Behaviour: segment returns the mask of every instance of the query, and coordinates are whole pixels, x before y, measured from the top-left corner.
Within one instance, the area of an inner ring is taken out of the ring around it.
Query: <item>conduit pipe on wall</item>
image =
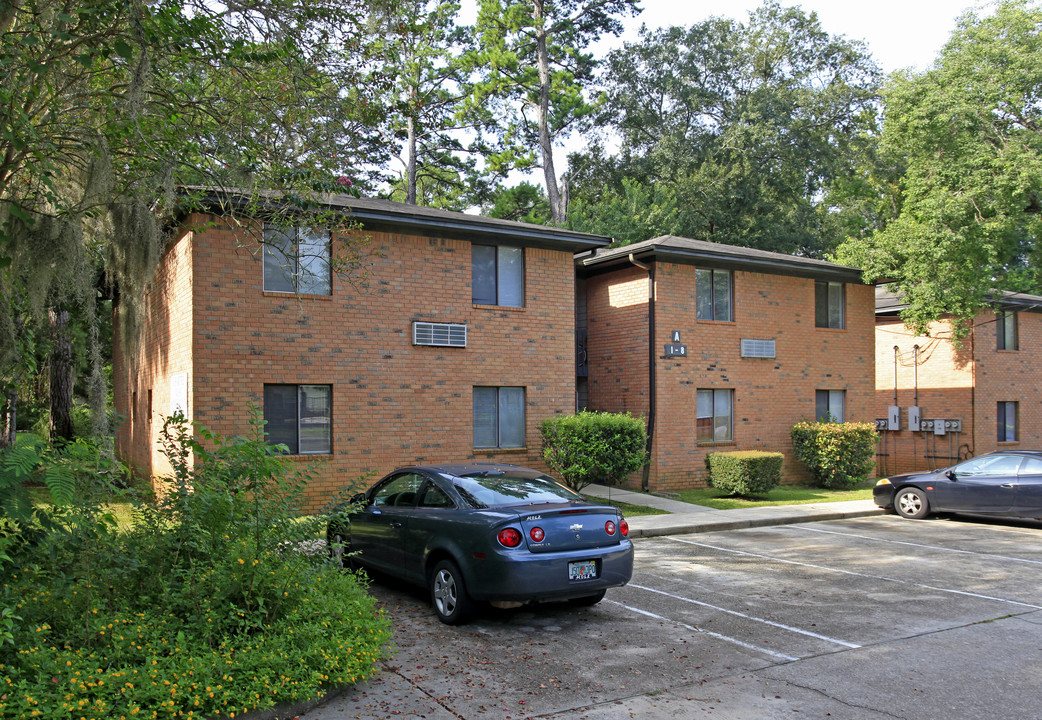
[[[648,381],[649,390],[646,454],[646,460],[643,470],[641,485],[642,491],[648,491],[649,487],[651,456],[655,426],[656,402],[656,389],[655,320],[654,265],[649,265],[636,260],[634,254],[630,253],[628,257],[631,264],[646,271],[648,275]]]

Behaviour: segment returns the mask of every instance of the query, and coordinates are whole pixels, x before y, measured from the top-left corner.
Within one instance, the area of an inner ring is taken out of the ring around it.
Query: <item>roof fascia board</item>
[[[796,263],[782,259],[739,256],[729,253],[717,253],[656,246],[642,249],[632,254],[637,258],[696,265],[726,269],[732,269],[771,274],[834,280],[852,283],[863,284],[861,270],[841,266],[825,267]],[[588,269],[599,265],[620,265],[629,263],[629,254],[622,254],[599,261],[594,258],[581,261]]]

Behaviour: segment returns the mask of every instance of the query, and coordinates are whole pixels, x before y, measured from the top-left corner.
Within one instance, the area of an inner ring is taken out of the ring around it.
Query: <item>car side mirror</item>
[[[365,493],[358,493],[351,497],[351,504],[366,504],[367,500]]]
[[[952,482],[957,481],[957,477],[956,473],[952,470],[948,470],[945,474],[945,475],[949,480],[954,481]]]

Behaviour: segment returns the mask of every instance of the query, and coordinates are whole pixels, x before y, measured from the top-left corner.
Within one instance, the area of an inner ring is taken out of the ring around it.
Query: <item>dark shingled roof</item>
[[[320,202],[333,209],[343,209],[366,229],[407,233],[423,236],[478,241],[490,244],[510,244],[576,252],[582,252],[607,246],[612,238],[554,227],[492,218],[440,209],[341,194],[324,194],[319,196]],[[251,192],[236,188],[186,187],[185,191],[202,196],[198,199],[207,211],[220,213],[232,208],[242,209],[251,198],[273,207],[285,207],[281,193],[271,191]]]
[[[998,309],[1006,310],[1042,312],[1042,296],[1008,291],[994,291],[987,296],[986,300]],[[877,316],[897,315],[908,306],[902,296],[895,290],[893,285],[878,285],[875,290],[875,312]]]
[[[631,254],[638,260],[653,260],[678,263],[692,264],[704,267],[714,267],[855,283],[862,283],[862,275],[859,269],[811,258],[667,235],[642,242],[616,248],[597,250],[576,259],[580,267],[596,268],[628,263]]]

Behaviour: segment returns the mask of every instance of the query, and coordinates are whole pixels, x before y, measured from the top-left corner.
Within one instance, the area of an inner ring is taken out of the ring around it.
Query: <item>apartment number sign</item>
[[[679,331],[674,330],[671,334],[671,342],[664,346],[664,357],[670,358],[673,357],[687,357],[687,349],[686,345],[682,344]]]

